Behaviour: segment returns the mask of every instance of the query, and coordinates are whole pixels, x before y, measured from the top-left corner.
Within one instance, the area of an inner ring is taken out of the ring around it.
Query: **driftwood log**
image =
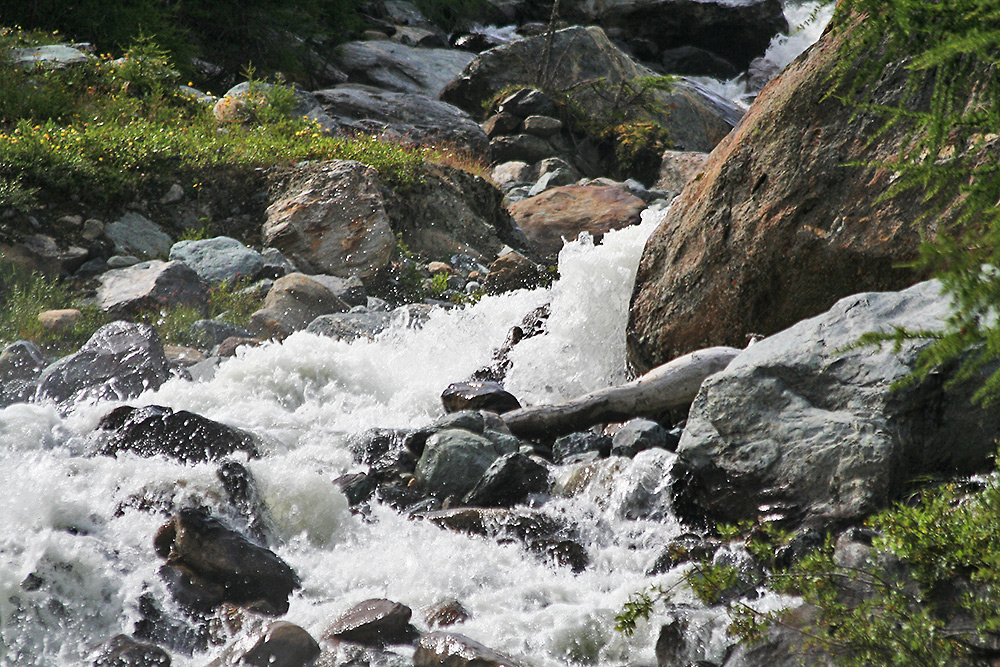
[[[634,381],[618,386],[599,390],[557,405],[541,405],[514,410],[500,415],[513,434],[519,437],[549,439],[588,428],[597,424],[623,421],[635,417],[655,417],[669,410],[689,406],[702,383],[708,376],[724,369],[741,350],[735,348],[718,346],[694,351],[655,368]]]

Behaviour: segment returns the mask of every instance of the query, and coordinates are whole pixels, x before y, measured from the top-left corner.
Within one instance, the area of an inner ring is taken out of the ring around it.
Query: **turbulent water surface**
[[[373,427],[420,427],[441,415],[440,391],[488,363],[509,329],[540,304],[552,304],[546,333],[517,345],[505,386],[525,403],[553,402],[625,380],[624,333],[628,301],[642,244],[658,220],[649,211],[642,225],[607,235],[599,247],[584,239],[567,245],[560,256],[560,279],[550,288],[485,298],[473,308],[435,312],[422,329],[398,324],[374,340],[346,343],[299,332],[280,344],[242,350],[208,381],[173,380],[129,404],[158,404],[191,411],[260,434],[268,440],[263,459],[245,461],[261,487],[278,554],[298,572],[303,584],[285,618],[318,636],[339,613],[365,598],[386,597],[413,607],[418,625],[422,607],[446,600],[458,599],[473,617],[455,630],[539,667],[573,664],[595,665],[653,664],[657,622],[642,623],[632,638],[614,631],[614,617],[631,594],[652,584],[671,586],[680,574],[644,575],[665,544],[682,530],[670,513],[665,481],[673,455],[659,450],[601,464],[587,484],[569,484],[573,468],[564,469],[561,488],[573,488],[544,502],[542,509],[570,520],[579,527],[591,564],[580,574],[528,554],[521,547],[448,532],[375,504],[367,517],[352,513],[331,480],[359,468],[346,447],[347,437]],[[107,637],[134,629],[140,596],[147,592],[169,607],[170,596],[156,573],[161,563],[152,550],[152,536],[169,514],[182,507],[205,506],[239,526],[242,519],[230,510],[213,464],[185,465],[165,458],[101,457],[93,433],[99,419],[118,403],[78,404],[65,413],[50,405],[19,404],[0,411],[0,665],[73,665],[87,660]],[[721,661],[723,620],[707,615],[697,628],[702,657]],[[824,16],[793,37],[775,40],[770,55],[783,63],[818,35]],[[174,665],[205,665],[218,650],[199,653],[174,652]],[[789,23],[800,25],[815,5],[790,5]]]

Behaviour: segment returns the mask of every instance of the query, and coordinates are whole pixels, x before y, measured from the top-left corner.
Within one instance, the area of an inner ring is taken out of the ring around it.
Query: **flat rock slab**
[[[575,240],[581,232],[588,232],[598,240],[607,232],[637,224],[641,221],[641,211],[646,208],[646,203],[623,188],[611,186],[591,186],[569,185],[550,189],[537,196],[514,203],[509,209],[514,219],[537,251],[545,256],[552,257],[559,254],[565,240]]]
[[[443,89],[474,58],[472,54],[457,50],[416,48],[386,41],[362,41],[343,44],[336,49],[335,64],[349,76],[351,82],[366,84],[390,91],[405,93],[418,93],[436,100]]]
[[[97,305],[101,310],[117,315],[129,316],[145,311],[153,311],[169,307],[186,306],[206,311],[208,303],[208,288],[195,271],[182,262],[175,261],[167,262],[155,260],[120,269],[108,271],[100,276],[101,283],[97,295]]]

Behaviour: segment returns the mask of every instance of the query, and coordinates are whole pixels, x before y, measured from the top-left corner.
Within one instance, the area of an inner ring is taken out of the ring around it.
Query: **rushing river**
[[[166,404],[264,435],[268,444],[262,459],[244,461],[260,485],[278,554],[296,570],[302,583],[285,618],[317,636],[343,611],[361,600],[382,596],[411,606],[419,627],[422,607],[457,599],[472,615],[454,630],[536,666],[655,664],[653,650],[659,626],[654,617],[629,638],[614,630],[614,618],[630,595],[652,584],[671,586],[680,576],[679,571],[650,577],[645,574],[668,541],[683,531],[670,512],[666,483],[673,455],[659,449],[598,465],[588,484],[567,484],[573,468],[562,469],[560,488],[573,488],[541,502],[541,509],[576,524],[591,564],[580,574],[530,555],[520,546],[450,532],[374,503],[368,516],[353,513],[332,479],[359,469],[346,446],[347,438],[372,427],[419,428],[441,415],[440,391],[488,364],[509,329],[540,304],[552,304],[546,334],[522,341],[513,351],[506,387],[525,404],[557,401],[625,380],[624,335],[628,301],[642,245],[659,220],[650,210],[641,225],[608,235],[599,247],[584,239],[567,245],[560,256],[560,279],[550,288],[485,298],[472,308],[436,311],[421,329],[400,322],[373,341],[342,342],[298,332],[280,344],[242,349],[207,381],[172,380],[128,404]],[[236,522],[213,464],[187,465],[163,458],[100,457],[94,431],[99,419],[118,403],[77,404],[64,414],[51,405],[19,404],[0,411],[0,665],[78,665],[114,633],[131,633],[144,592],[169,605],[170,596],[157,574],[161,561],[153,552],[152,537],[171,511],[198,504]],[[783,64],[817,37],[827,16],[822,16],[792,37],[775,41],[771,54]],[[722,662],[724,620],[707,615],[700,626],[701,657]],[[202,654],[173,653],[174,665],[202,667],[219,653],[217,648]],[[790,6],[790,24],[799,26],[815,5]]]

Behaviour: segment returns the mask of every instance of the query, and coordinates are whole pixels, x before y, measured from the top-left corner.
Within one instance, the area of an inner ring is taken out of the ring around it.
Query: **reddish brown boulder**
[[[633,294],[627,337],[630,360],[640,373],[692,350],[713,345],[745,346],[749,333],[769,335],[829,308],[838,298],[862,291],[897,290],[919,278],[899,264],[915,258],[919,241],[920,198],[911,195],[880,199],[894,181],[891,169],[844,165],[893,159],[907,130],[901,124],[872,141],[885,119],[872,113],[856,113],[828,93],[844,34],[827,32],[816,45],[796,60],[762,91],[738,128],[717,146],[697,177],[687,185],[645,247]],[[874,93],[873,104],[894,104],[904,86],[906,74],[901,64],[887,69]]]
[[[550,189],[539,195],[514,203],[509,209],[513,218],[538,253],[551,257],[557,255],[563,244],[563,239],[574,240],[582,232],[590,232],[597,240],[606,232],[640,223],[640,212],[646,208],[645,202],[622,188],[614,186],[591,186],[569,185]]]

